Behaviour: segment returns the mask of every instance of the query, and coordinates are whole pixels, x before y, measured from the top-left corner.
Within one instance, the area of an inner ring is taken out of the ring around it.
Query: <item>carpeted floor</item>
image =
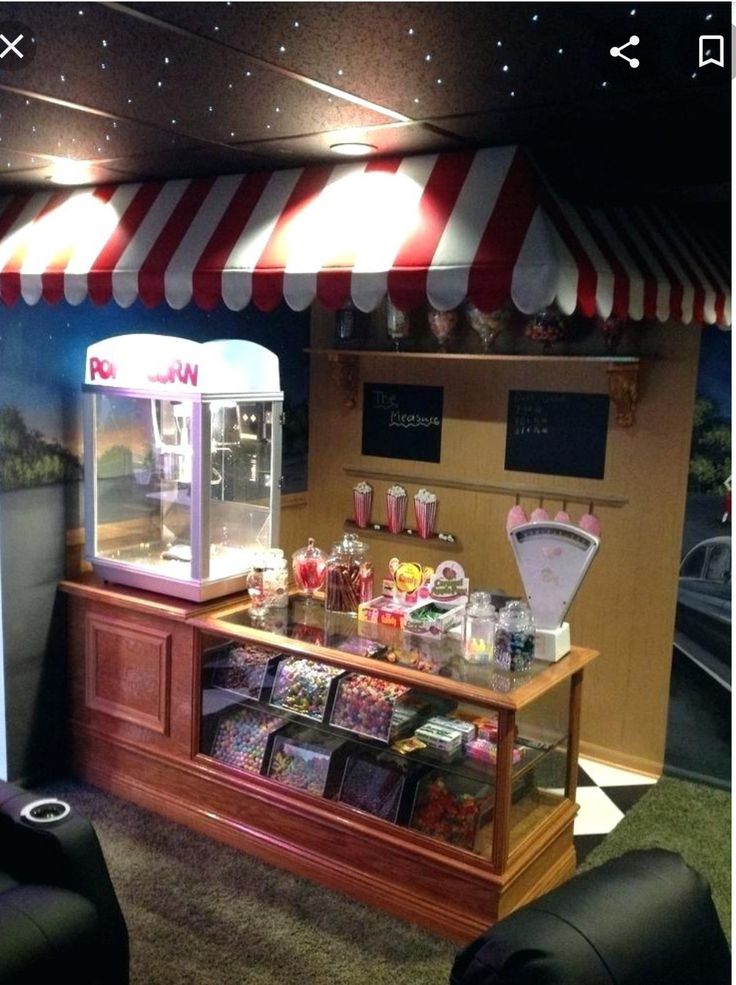
[[[371,985],[446,985],[455,949],[452,944],[312,884],[268,866],[83,784],[68,780],[44,788],[68,800],[95,824],[126,919],[131,937],[131,985]],[[656,845],[677,849],[711,881],[724,924],[730,927],[730,815],[728,794],[667,778],[651,789],[586,861],[587,868],[633,847]]]

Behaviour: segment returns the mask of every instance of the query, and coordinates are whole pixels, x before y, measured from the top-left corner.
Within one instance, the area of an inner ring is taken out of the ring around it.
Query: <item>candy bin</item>
[[[337,798],[340,802],[393,823],[406,823],[405,794],[419,771],[405,760],[391,754],[365,750],[349,755],[345,765],[340,790]]]
[[[291,657],[282,660],[278,667],[271,697],[271,704],[322,723],[328,708],[332,705],[333,683],[345,672],[338,668],[311,660]]]
[[[235,691],[240,695],[255,700],[261,699],[264,690],[272,684],[275,667],[281,655],[257,645],[244,643],[229,648],[223,657],[218,658],[213,680],[216,686]]]
[[[464,849],[473,851],[480,826],[487,820],[491,810],[491,791],[489,785],[468,777],[442,770],[433,770],[421,779],[416,792],[410,826],[421,833]]]
[[[239,708],[221,717],[210,755],[220,762],[253,773],[261,773],[269,737],[285,724],[280,717],[266,714],[254,708]]]
[[[394,714],[410,690],[407,686],[362,674],[352,673],[343,678],[339,682],[330,723],[336,727],[387,743],[401,732],[406,732],[416,718],[416,712],[409,717],[399,715],[394,722]]]
[[[357,614],[359,604],[373,599],[373,563],[368,554],[367,545],[359,540],[355,534],[347,532],[341,541],[335,543],[327,562],[325,580],[325,609],[329,611]]]
[[[327,558],[323,551],[316,546],[313,538],[308,538],[307,546],[299,549],[292,556],[292,570],[298,591],[305,596],[308,602],[312,601],[314,593],[322,588],[324,581]]]
[[[347,743],[338,737],[300,726],[292,724],[275,734],[268,755],[268,767],[267,774],[270,778],[294,788],[318,796],[332,797],[337,793],[344,764]]]

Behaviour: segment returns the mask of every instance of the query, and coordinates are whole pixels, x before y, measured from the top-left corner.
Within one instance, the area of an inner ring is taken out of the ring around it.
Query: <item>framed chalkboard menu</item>
[[[609,395],[529,390],[510,390],[508,404],[505,468],[511,470],[597,479],[604,478],[609,405]]]
[[[443,387],[437,387],[373,383],[365,383],[363,396],[362,455],[440,463],[441,458],[441,444],[443,401]]]

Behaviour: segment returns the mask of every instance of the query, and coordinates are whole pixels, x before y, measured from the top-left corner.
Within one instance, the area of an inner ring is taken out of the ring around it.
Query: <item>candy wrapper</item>
[[[387,524],[388,528],[391,533],[399,533],[403,531],[406,525],[407,495],[406,489],[399,485],[394,485],[388,489],[386,496]]]
[[[353,488],[353,505],[354,519],[357,526],[361,528],[365,528],[369,525],[372,506],[373,489],[368,483],[361,481]]]
[[[427,489],[419,489],[414,498],[414,506],[416,519],[417,531],[422,539],[429,539],[433,534],[437,511],[438,504],[436,495]]]

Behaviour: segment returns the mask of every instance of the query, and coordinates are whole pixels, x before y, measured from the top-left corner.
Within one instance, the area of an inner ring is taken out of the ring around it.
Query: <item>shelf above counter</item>
[[[574,364],[604,367],[606,371],[609,395],[614,408],[616,422],[620,427],[629,428],[634,424],[636,406],[639,398],[639,373],[642,362],[656,358],[651,356],[627,355],[597,355],[525,354],[413,352],[378,349],[308,348],[304,351],[316,357],[325,357],[331,368],[334,383],[341,395],[344,411],[351,411],[358,405],[360,376],[360,363],[362,359],[397,360],[433,360],[475,362],[479,361],[522,364]]]

